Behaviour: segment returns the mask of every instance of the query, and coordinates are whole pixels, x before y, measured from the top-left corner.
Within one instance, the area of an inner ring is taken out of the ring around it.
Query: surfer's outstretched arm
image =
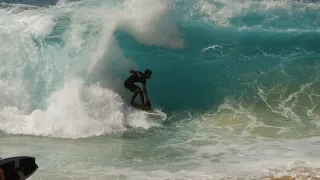
[[[146,85],[146,83],[144,83],[143,86],[143,91],[146,97],[146,103],[150,103],[150,101],[148,97]]]

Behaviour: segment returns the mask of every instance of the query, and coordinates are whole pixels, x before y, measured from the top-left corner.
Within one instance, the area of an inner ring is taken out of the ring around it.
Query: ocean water
[[[58,0],[10,0],[0,3],[0,154],[2,158],[19,155],[35,156],[39,168],[30,179],[37,180],[69,180],[73,179],[110,180],[209,180],[290,178],[303,179],[320,179],[320,3],[315,1],[267,0],[84,0],[80,1]],[[128,104],[132,94],[122,86],[131,69],[143,71],[147,68],[153,70],[153,76],[147,83],[149,99],[162,116],[152,116],[131,108]]]

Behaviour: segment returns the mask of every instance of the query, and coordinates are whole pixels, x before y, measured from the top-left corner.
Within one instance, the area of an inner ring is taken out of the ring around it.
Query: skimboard
[[[4,172],[5,178],[7,180],[24,180],[28,178],[38,169],[38,165],[36,164],[35,159],[34,157],[24,156],[15,156],[17,157],[12,157],[8,158],[0,159],[0,169],[1,167]]]
[[[151,107],[150,109],[145,109],[143,105],[141,104],[131,103],[131,106],[139,110],[144,112],[145,113],[149,115],[163,117],[160,119],[166,119],[166,114],[161,111],[162,110],[156,109]]]

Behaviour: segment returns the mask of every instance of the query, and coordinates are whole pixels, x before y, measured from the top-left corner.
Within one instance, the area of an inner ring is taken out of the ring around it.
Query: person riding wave
[[[151,78],[152,72],[152,71],[148,69],[143,73],[139,71],[130,70],[130,72],[132,75],[127,78],[124,82],[124,86],[129,90],[132,92],[134,92],[134,94],[132,98],[130,103],[131,105],[135,105],[135,104],[134,100],[139,93],[141,101],[143,108],[148,109],[152,108],[151,107],[151,105],[150,101],[148,97],[146,85],[146,80]],[[134,83],[139,82],[143,84],[143,90],[138,86]],[[146,103],[144,103],[144,93],[146,97]]]

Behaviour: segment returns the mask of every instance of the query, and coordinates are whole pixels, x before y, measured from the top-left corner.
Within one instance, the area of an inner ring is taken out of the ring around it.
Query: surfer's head
[[[145,75],[147,79],[150,79],[152,75],[152,71],[148,69],[146,70],[145,71]]]

